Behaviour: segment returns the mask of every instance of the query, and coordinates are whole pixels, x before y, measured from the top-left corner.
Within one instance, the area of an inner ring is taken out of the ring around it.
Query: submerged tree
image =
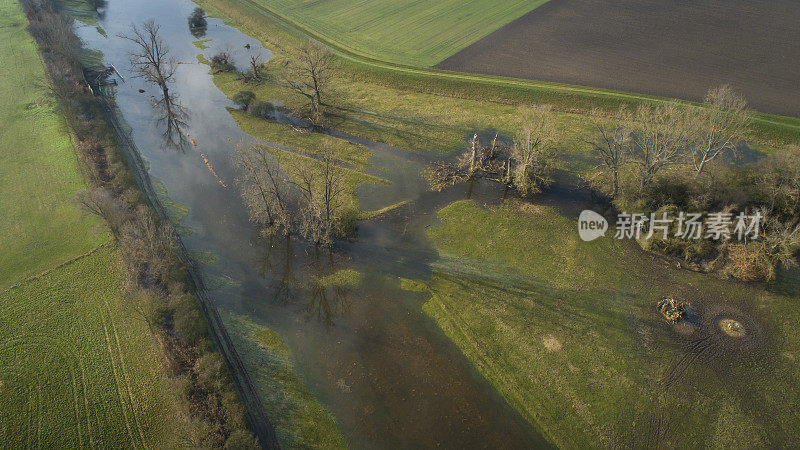
[[[304,96],[308,99],[310,111],[310,120],[317,126],[321,120],[321,112],[320,107],[324,104],[323,99],[327,94],[334,66],[334,56],[329,50],[320,44],[310,41],[306,41],[289,58],[284,61],[284,69],[282,73],[282,77],[286,84],[296,92]]]
[[[329,145],[325,144],[318,151],[318,160],[309,162],[304,159],[293,166],[293,173],[294,183],[302,196],[298,213],[299,230],[306,239],[318,245],[331,245],[340,219],[342,219],[345,188],[344,172],[336,165],[335,152]]]
[[[199,38],[205,36],[207,28],[207,24],[206,15],[203,9],[199,7],[196,7],[188,18],[188,23],[190,32],[194,37]]]
[[[252,142],[241,141],[236,146],[236,152],[233,157],[233,163],[241,171],[235,181],[240,185],[242,197],[248,209],[251,221],[261,226],[262,233],[268,235],[279,233],[288,234],[292,232],[292,213],[290,209],[290,193],[288,187],[288,182],[267,148]]]
[[[119,35],[123,38],[135,43],[136,47],[130,54],[130,61],[138,76],[156,84],[162,91],[164,99],[169,97],[169,85],[173,80],[177,65],[175,59],[169,56],[169,50],[159,33],[161,27],[151,19],[143,23],[141,27],[134,25],[132,31],[132,35]]]

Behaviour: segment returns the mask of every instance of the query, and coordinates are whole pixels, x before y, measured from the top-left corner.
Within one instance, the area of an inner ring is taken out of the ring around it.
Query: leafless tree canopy
[[[427,177],[432,189],[439,191],[459,183],[480,178],[497,182],[501,182],[514,187],[521,195],[536,194],[552,182],[548,175],[548,156],[557,135],[557,131],[551,110],[545,106],[531,110],[522,120],[514,144],[510,147],[500,140],[498,133],[486,145],[482,145],[476,133],[470,141],[470,147],[453,162],[436,162],[427,172]]]
[[[167,86],[173,79],[177,65],[175,59],[170,57],[168,48],[159,34],[160,28],[152,18],[140,26],[133,26],[131,35],[122,35],[120,36],[135,43],[136,47],[130,54],[130,61],[139,76],[156,84],[162,89],[165,98],[169,95]]]
[[[610,129],[596,123],[597,136],[596,140],[587,142],[593,147],[596,154],[600,157],[601,163],[601,169],[598,176],[602,178],[610,178],[612,195],[615,199],[619,193],[621,172],[627,161],[628,155],[628,147],[630,144],[630,130],[621,125]],[[598,113],[592,113],[596,117]]]
[[[747,110],[747,102],[732,90],[729,86],[725,85],[709,91],[705,99],[705,107],[695,109],[690,115],[691,127],[690,158],[696,175],[703,173],[708,163],[726,153],[734,153],[738,142],[744,137],[745,131],[751,123],[751,118]]]
[[[292,216],[289,203],[290,198],[289,183],[276,162],[266,147],[250,142],[241,141],[236,146],[236,152],[233,157],[233,161],[239,172],[236,182],[240,185],[242,197],[248,209],[251,221],[260,225],[262,230],[265,234],[288,233],[292,232]]]
[[[299,190],[301,197],[298,214],[299,231],[308,240],[317,244],[324,245],[332,244],[338,222],[341,218],[345,189],[344,171],[336,165],[335,152],[327,145],[323,145],[319,150],[318,154],[319,162],[315,164],[309,164],[305,161],[299,162],[291,169],[295,185]]]
[[[290,56],[284,62],[284,69],[282,73],[282,77],[287,85],[300,94],[307,98],[310,106],[311,121],[316,124],[321,118],[320,106],[324,104],[323,98],[327,94],[334,66],[334,56],[329,50],[320,44],[311,41],[307,41]]]
[[[551,179],[547,176],[545,163],[546,153],[550,151],[556,138],[557,130],[552,113],[549,108],[540,107],[535,109],[525,118],[517,134],[511,153],[511,160],[514,164],[511,173],[511,181],[517,190],[523,195],[539,193],[544,186],[552,183]]]

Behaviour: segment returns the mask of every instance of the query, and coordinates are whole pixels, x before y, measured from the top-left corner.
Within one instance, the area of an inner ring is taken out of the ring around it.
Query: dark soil
[[[745,96],[753,107],[760,111],[800,117],[800,2],[793,0],[700,0],[691,1],[658,0],[552,0],[436,65],[443,69],[575,84],[692,100],[701,100],[709,88],[728,83]]]

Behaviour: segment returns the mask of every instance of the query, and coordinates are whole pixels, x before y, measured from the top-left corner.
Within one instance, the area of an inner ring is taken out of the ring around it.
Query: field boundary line
[[[364,55],[337,42],[314,32],[292,20],[264,6],[255,4],[249,0],[234,0],[237,2],[271,20],[289,31],[322,43],[347,60],[368,66],[402,73],[426,76],[432,78],[458,80],[478,84],[558,91],[585,95],[627,99],[640,102],[650,102],[665,103],[676,101],[699,107],[700,103],[681,99],[578,85],[510,77],[451,71],[389,62]],[[755,111],[755,121],[800,131],[800,123],[796,124],[774,120],[770,118],[786,119],[797,121],[797,117]],[[283,47],[269,42],[279,48]],[[229,17],[230,22],[235,22]],[[259,37],[253,37],[260,41]]]
[[[90,256],[99,250],[105,247],[111,243],[111,241],[107,241],[103,243],[85,253],[78,255],[42,272],[25,278],[1,291],[0,294],[4,294],[11,291],[19,288],[23,285],[36,280],[86,257]]]

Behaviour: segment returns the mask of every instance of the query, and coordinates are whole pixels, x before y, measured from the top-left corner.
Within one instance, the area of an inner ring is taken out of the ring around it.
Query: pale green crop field
[[[241,0],[267,9],[278,16],[357,54],[389,62],[419,66],[432,66],[517,18],[545,3],[548,0],[509,0],[500,2],[492,0],[451,0],[431,1],[409,0],[330,0],[326,1],[310,0]]]
[[[130,306],[121,290],[122,276],[118,252],[93,218],[84,217],[72,201],[75,192],[86,187],[70,137],[48,94],[43,64],[26,29],[28,23],[15,0],[0,0],[0,124],[0,256],[0,448],[88,448],[173,447],[182,445],[186,436],[193,431],[179,411],[174,392],[167,385],[157,346],[143,318]]]
[[[54,102],[48,95],[43,65],[30,36],[26,31],[27,21],[15,0],[1,0],[0,5],[0,83],[0,165],[2,172],[0,180],[0,291],[29,276],[48,270],[60,263],[95,248],[107,237],[90,231],[96,221],[82,218],[80,211],[70,202],[76,191],[86,186],[81,175],[71,140],[62,119],[53,112]]]

